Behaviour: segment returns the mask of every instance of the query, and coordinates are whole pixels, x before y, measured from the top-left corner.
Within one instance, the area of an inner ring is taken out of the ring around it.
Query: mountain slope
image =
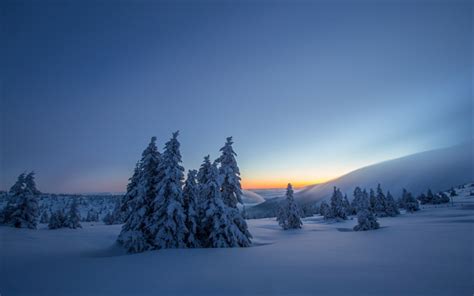
[[[394,196],[398,199],[404,187],[416,195],[430,188],[435,192],[448,189],[454,186],[474,181],[473,166],[473,141],[461,145],[419,153],[365,167],[351,172],[337,179],[321,184],[306,187],[295,193],[295,199],[301,204],[318,202],[330,198],[334,186],[338,187],[352,199],[352,192],[357,185],[363,188],[375,188],[379,182],[385,191],[390,190]],[[262,203],[248,210],[249,216],[261,217],[271,215],[282,198]]]

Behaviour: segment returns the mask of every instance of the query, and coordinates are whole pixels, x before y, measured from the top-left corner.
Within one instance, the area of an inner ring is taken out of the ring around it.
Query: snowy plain
[[[473,273],[474,196],[468,196],[473,187],[465,187],[455,199],[454,208],[450,205],[422,206],[421,212],[379,219],[382,228],[376,231],[360,232],[351,231],[357,219],[336,223],[325,222],[320,216],[305,218],[303,228],[299,230],[283,231],[277,224],[274,218],[248,220],[250,230],[254,237],[252,247],[233,249],[169,249],[130,255],[114,244],[121,226],[117,225],[107,226],[100,223],[83,223],[83,229],[68,229],[48,230],[44,224],[37,230],[0,227],[0,295],[470,295],[474,292]]]

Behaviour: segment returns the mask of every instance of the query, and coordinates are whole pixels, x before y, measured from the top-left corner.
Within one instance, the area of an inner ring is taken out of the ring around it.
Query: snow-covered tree
[[[73,199],[70,206],[68,211],[65,217],[64,226],[72,229],[81,228],[82,228],[81,223],[80,225],[81,217],[78,209],[78,205],[77,198],[73,198]]]
[[[221,180],[216,162],[209,168],[207,176],[203,178],[208,181],[204,184],[200,184],[200,197],[203,203],[202,208],[204,211],[204,217],[201,222],[204,235],[203,237],[202,245],[206,247],[246,247],[245,242],[248,242],[248,238],[237,226],[232,219],[237,215],[231,212],[238,210],[226,206],[221,196]]]
[[[197,235],[198,241],[202,242],[201,245],[205,245],[207,238],[207,234],[201,221],[203,221],[205,217],[206,206],[206,202],[205,197],[207,193],[204,190],[208,181],[208,177],[212,168],[212,165],[210,161],[210,156],[208,155],[204,157],[203,162],[200,167],[197,175],[198,189],[197,210],[198,222],[199,220],[197,231]]]
[[[40,219],[40,223],[45,224],[49,223],[50,216],[49,218],[48,211],[46,210],[44,210],[41,215]]]
[[[154,235],[154,246],[159,249],[168,248],[181,248],[186,247],[185,235],[188,231],[185,224],[186,217],[184,212],[182,190],[184,175],[183,173],[184,169],[181,165],[180,143],[177,139],[179,133],[175,132],[170,140],[165,144],[165,148],[160,166],[159,172],[156,197],[152,202],[152,213],[151,213],[148,227]]]
[[[99,215],[97,211],[95,209],[91,208],[88,212],[85,221],[88,222],[98,222],[99,220]]]
[[[129,183],[127,185],[127,190],[122,198],[120,206],[120,215],[123,222],[127,219],[128,216],[134,208],[135,199],[139,192],[139,187],[141,168],[141,164],[139,160],[136,164],[133,174],[129,179]]]
[[[30,191],[31,194],[35,195],[39,195],[42,193],[37,189],[35,181],[35,174],[33,171],[26,175],[25,180],[24,178],[26,188]]]
[[[457,195],[456,190],[455,190],[452,186],[449,192],[450,197],[458,196]]]
[[[12,199],[13,203],[8,206],[7,204],[8,212],[8,224],[18,228],[25,228],[36,229],[39,216],[39,209],[36,191],[36,186],[34,182],[34,173],[30,173],[28,179],[28,184],[26,181],[27,179],[23,173],[19,176],[17,181],[10,191],[12,195]]]
[[[341,219],[343,220],[347,219],[346,210],[344,206],[343,197],[342,193],[341,192],[338,188],[334,187],[334,191],[332,196],[331,199],[331,208],[332,216],[337,219]]]
[[[418,202],[412,195],[412,194],[405,189],[403,189],[402,197],[402,201],[401,204],[403,204],[407,212],[414,212],[419,210],[419,206]]]
[[[286,199],[280,209],[277,218],[279,224],[284,230],[293,229],[298,229],[302,227],[302,222],[300,216],[300,211],[294,199],[293,194],[293,189],[291,184],[289,183],[287,187],[286,195]]]
[[[388,191],[386,196],[385,203],[385,212],[387,216],[393,217],[400,214],[397,203],[391,194],[390,191]]]
[[[371,230],[379,228],[379,224],[375,216],[369,209],[369,198],[366,192],[358,191],[357,194],[359,196],[359,200],[357,206],[357,214],[358,224],[352,228],[356,231],[364,231]]]
[[[386,202],[386,198],[384,193],[382,189],[380,184],[378,184],[377,187],[376,191],[375,202],[373,206],[376,216],[383,217],[387,216],[386,210],[387,210]]]
[[[142,252],[152,248],[153,238],[147,227],[147,215],[150,211],[151,203],[154,199],[156,195],[156,188],[158,173],[158,167],[160,162],[161,156],[156,146],[156,137],[152,137],[150,143],[147,148],[143,151],[140,166],[139,182],[136,195],[135,195],[131,204],[133,207],[124,224],[117,240],[128,252],[133,253]]]
[[[322,215],[325,219],[329,219],[333,218],[333,215],[330,207],[326,201],[322,201],[320,205],[320,215]]]
[[[232,144],[233,144],[232,137],[228,137],[224,146],[220,150],[223,154],[215,161],[220,165],[219,170],[221,181],[221,195],[226,206],[230,208],[229,213],[233,222],[244,236],[247,238],[240,242],[239,245],[245,247],[250,245],[250,240],[252,237],[248,230],[248,227],[245,219],[237,208],[237,204],[242,204],[242,194],[240,172],[236,159],[237,155],[233,149]]]
[[[353,199],[351,204],[352,210],[353,208],[354,213],[357,213],[359,210],[364,208],[364,199],[367,199],[368,201],[368,196],[366,191],[364,190],[363,192],[362,189],[360,187],[356,187],[354,190],[353,195]]]
[[[21,173],[17,178],[17,180],[14,184],[10,189],[8,195],[8,199],[7,204],[2,211],[2,224],[6,224],[9,225],[11,221],[12,215],[16,208],[18,203],[21,199],[24,193],[25,183],[25,173]]]
[[[343,208],[346,214],[346,216],[352,215],[353,214],[353,210],[347,196],[347,194],[345,194],[343,200]]]
[[[122,204],[120,199],[117,199],[115,202],[114,208],[112,212],[107,213],[103,220],[106,225],[111,225],[120,224],[124,223],[124,214],[121,210],[121,208]]]
[[[242,204],[242,196],[240,172],[235,157],[237,155],[233,149],[232,144],[233,144],[232,137],[228,137],[224,146],[220,150],[223,154],[216,160],[220,165],[219,170],[222,180],[221,190],[221,194],[225,204],[230,207],[236,208],[238,203]]]
[[[375,191],[371,188],[369,191],[369,209],[372,213],[376,213],[377,203],[377,198],[375,194]]]
[[[57,229],[65,227],[65,216],[63,211],[62,210],[58,210],[52,213],[48,224],[48,228],[51,229]]]
[[[184,213],[186,218],[185,223],[187,230],[185,238],[186,244],[187,247],[192,248],[200,247],[200,242],[197,236],[198,226],[199,225],[198,206],[197,204],[199,196],[199,190],[197,182],[196,184],[197,170],[189,170],[188,172],[186,181],[183,190],[183,201]]]

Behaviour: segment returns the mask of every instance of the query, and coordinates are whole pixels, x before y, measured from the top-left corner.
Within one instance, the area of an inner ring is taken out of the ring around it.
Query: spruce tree
[[[373,189],[371,188],[369,192],[369,211],[373,212],[371,213],[376,213],[377,203],[377,198]]]
[[[412,194],[405,189],[403,189],[402,198],[402,202],[404,205],[407,212],[414,212],[419,210],[419,206],[418,202],[412,195]]]
[[[17,178],[17,180],[14,184],[10,189],[8,195],[8,199],[7,204],[2,211],[2,223],[7,225],[11,225],[12,213],[14,212],[24,193],[25,183],[25,173],[21,173]]]
[[[357,193],[359,197],[357,213],[358,223],[353,229],[356,231],[364,231],[371,230],[379,228],[379,224],[375,216],[369,209],[369,198],[366,192],[358,191]]]
[[[35,175],[34,171],[33,171],[26,175],[25,180],[24,178],[26,189],[27,187],[31,194],[36,195],[36,196],[41,194],[41,192],[37,189],[35,181]]]
[[[337,219],[341,219],[343,220],[347,219],[346,211],[344,207],[343,198],[341,191],[338,188],[334,187],[333,196],[332,194],[331,201],[331,208],[332,216]]]
[[[78,208],[77,198],[73,198],[73,199],[68,212],[65,217],[64,226],[72,229],[81,228],[82,228],[81,224],[80,223],[81,218],[80,215]]]
[[[294,199],[293,194],[293,189],[291,184],[289,183],[287,187],[286,195],[286,199],[282,206],[277,219],[279,224],[284,230],[293,229],[298,229],[302,227],[302,222],[300,216],[300,211]]]
[[[129,178],[129,182],[127,185],[127,190],[122,198],[120,208],[120,215],[124,223],[127,218],[131,212],[134,208],[135,199],[139,192],[139,187],[141,168],[141,163],[137,162],[132,176]]]
[[[399,215],[400,213],[397,204],[394,199],[390,192],[391,191],[388,191],[386,197],[386,215],[389,216],[393,217]]]
[[[197,171],[195,170],[189,170],[187,176],[185,184],[183,188],[183,201],[184,213],[186,218],[185,223],[187,231],[185,238],[186,244],[187,247],[192,248],[200,247],[200,243],[197,234],[199,224],[198,207],[197,205],[199,194],[198,184],[196,183]]]
[[[203,241],[201,242],[204,247],[218,248],[239,247],[239,241],[245,240],[245,237],[238,238],[237,235],[241,235],[241,233],[232,221],[228,211],[229,208],[225,205],[221,195],[221,182],[216,162],[210,167],[206,176],[201,176],[203,180],[207,180],[205,184],[200,184],[200,191],[201,199],[203,203],[202,207],[204,216],[202,223],[203,236],[202,237]]]
[[[52,213],[48,224],[48,228],[51,229],[57,229],[65,227],[65,216],[62,210],[58,210]]]
[[[346,216],[352,215],[353,214],[353,210],[347,196],[347,194],[345,194],[343,200],[343,208],[346,214]]]
[[[165,150],[160,165],[156,195],[152,203],[152,213],[148,225],[149,229],[154,235],[154,246],[159,249],[170,248],[181,248],[186,247],[185,236],[188,231],[185,224],[186,217],[184,212],[182,190],[184,176],[183,173],[184,169],[181,165],[180,143],[177,139],[179,133],[175,132],[172,137],[165,145]]]
[[[13,209],[9,215],[9,224],[18,228],[25,228],[36,229],[39,217],[39,209],[37,197],[37,191],[34,179],[34,173],[29,173],[26,178],[22,173],[18,178],[17,182],[12,188],[13,198],[14,204],[10,205],[12,208],[8,209],[9,211]],[[28,176],[28,183],[26,182]]]
[[[320,205],[320,216],[321,214],[324,218],[325,219],[329,219],[333,218],[333,215],[330,207],[326,201],[322,201]]]
[[[200,167],[197,175],[198,189],[197,209],[198,223],[197,234],[197,238],[201,245],[205,245],[207,240],[207,235],[203,225],[201,222],[204,220],[205,216],[206,206],[206,202],[205,198],[206,194],[204,191],[206,185],[208,181],[208,177],[212,168],[212,165],[210,161],[210,156],[208,155],[204,157],[203,162]]]
[[[380,184],[378,184],[376,191],[375,203],[374,207],[375,213],[377,216],[383,217],[387,216],[387,210],[386,199],[385,194],[384,194]]]
[[[156,187],[158,172],[158,168],[161,156],[156,146],[156,137],[152,137],[148,147],[143,151],[140,163],[140,168],[139,181],[137,187],[137,192],[130,204],[133,207],[124,224],[117,240],[130,253],[142,252],[152,248],[153,238],[147,227],[147,215],[150,211],[151,203],[154,199],[156,194]]]
[[[251,234],[249,233],[247,223],[241,213],[237,208],[237,204],[242,204],[242,194],[240,172],[236,159],[237,155],[233,149],[232,144],[233,144],[232,137],[228,137],[224,146],[219,150],[223,153],[216,161],[220,166],[219,171],[222,182],[221,187],[221,195],[225,204],[229,209],[229,213],[233,222],[242,234],[237,237],[247,237],[243,241],[239,241],[239,246],[246,247],[250,245]]]
[[[363,209],[363,202],[364,194],[368,199],[367,192],[364,193],[361,189],[360,187],[356,187],[354,190],[353,195],[353,199],[351,204],[352,210],[353,208],[354,213],[357,213],[362,207]]]

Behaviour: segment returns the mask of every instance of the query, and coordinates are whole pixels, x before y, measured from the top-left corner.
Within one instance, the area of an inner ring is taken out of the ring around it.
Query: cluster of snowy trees
[[[417,198],[420,202],[422,205],[427,204],[439,204],[448,203],[450,202],[450,198],[446,193],[442,192],[435,194],[432,193],[431,189],[428,189],[427,193],[425,195],[424,193],[420,194]],[[456,192],[452,188],[451,191],[451,196],[455,196]]]
[[[36,188],[35,177],[35,172],[30,172],[29,174],[23,173],[19,175],[14,185],[10,188],[7,204],[1,212],[0,215],[0,223],[8,225],[18,228],[25,228],[36,229],[39,217],[39,209],[37,196],[42,193]]]
[[[357,215],[358,223],[354,229],[357,230],[367,230],[380,228],[376,217],[393,217],[400,214],[399,208],[404,208],[408,212],[419,211],[419,206],[418,201],[413,197],[411,193],[404,189],[402,196],[397,202],[389,191],[385,194],[379,183],[376,190],[370,189],[368,193],[367,190],[356,187],[353,194],[353,198],[352,203],[348,201],[347,195],[343,196],[341,190],[335,187],[329,204],[325,201],[321,202],[319,209],[319,213],[326,219],[346,220],[349,215]]]
[[[286,199],[279,209],[277,215],[277,220],[279,224],[284,230],[293,229],[298,229],[302,227],[301,215],[301,211],[298,206],[294,199],[293,194],[293,188],[290,182],[287,187],[286,195]]]
[[[223,153],[212,164],[208,155],[198,171],[190,170],[184,183],[184,169],[181,165],[180,143],[177,138],[179,132],[175,132],[165,146],[163,154],[159,152],[156,146],[156,137],[152,138],[147,148],[143,151],[141,159],[137,164],[127,187],[127,191],[117,209],[117,213],[123,216],[124,224],[117,240],[128,252],[141,252],[147,250],[170,248],[223,247],[249,247],[251,237],[246,222],[237,206],[242,201],[241,196],[240,172],[235,158],[236,154],[232,147],[232,137],[227,138],[225,145],[219,150]]]
[[[51,229],[68,228],[73,229],[82,228],[80,221],[81,221],[81,216],[78,209],[78,204],[77,199],[73,199],[69,208],[65,214],[63,209],[60,209],[52,213],[49,219],[48,228]]]

